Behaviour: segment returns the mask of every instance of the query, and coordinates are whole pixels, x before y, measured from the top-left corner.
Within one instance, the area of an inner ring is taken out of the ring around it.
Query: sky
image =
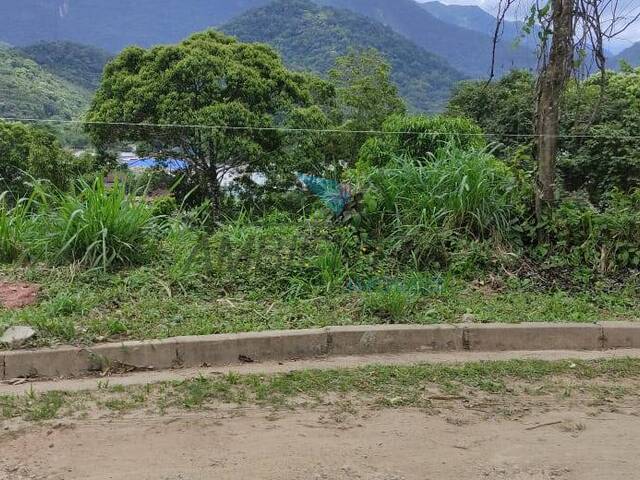
[[[621,50],[630,46],[634,43],[640,41],[640,20],[639,20],[619,37],[614,40],[608,47],[616,53]],[[472,5],[479,6],[491,13],[495,13],[497,2],[497,0],[439,0],[443,3],[449,4]],[[627,0],[633,4],[638,1],[638,5],[636,13],[640,12],[640,0]],[[523,12],[519,12],[521,17],[523,16]],[[423,2],[429,0],[417,0]]]

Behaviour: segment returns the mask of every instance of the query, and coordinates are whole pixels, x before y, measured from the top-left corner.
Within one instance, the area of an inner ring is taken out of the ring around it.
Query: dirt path
[[[609,413],[590,418],[585,409],[570,408],[522,418],[517,421],[493,418],[481,419],[477,413],[453,409],[437,416],[414,410],[367,410],[345,417],[319,411],[273,412],[258,409],[213,411],[206,414],[90,421],[54,426],[36,426],[19,433],[4,433],[1,439],[0,479],[97,480],[107,479],[130,480],[295,479],[447,480],[451,479],[566,480],[635,479],[640,468],[637,446],[640,429],[640,418],[628,414]]]

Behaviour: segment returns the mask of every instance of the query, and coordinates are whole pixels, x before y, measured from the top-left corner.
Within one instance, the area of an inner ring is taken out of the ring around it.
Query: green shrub
[[[615,190],[607,195],[599,208],[593,205],[585,195],[573,194],[564,198],[553,212],[544,227],[550,243],[539,247],[539,253],[546,254],[547,261],[555,265],[579,267],[585,265],[604,274],[625,268],[638,268],[640,264],[640,188],[627,194]]]
[[[378,238],[384,238],[392,251],[413,259],[418,266],[445,259],[451,246],[462,238],[504,241],[512,236],[512,225],[517,215],[521,194],[518,181],[509,167],[483,150],[462,150],[454,148],[439,149],[432,161],[422,164],[417,163],[410,159],[398,157],[385,166],[377,168],[362,164],[352,176],[361,191],[365,191],[363,217],[364,226]]]
[[[0,191],[7,190],[16,199],[29,194],[30,186],[34,180],[46,180],[58,188],[65,189],[71,185],[73,179],[88,172],[95,171],[97,167],[94,158],[90,156],[75,157],[63,149],[54,135],[50,132],[44,129],[16,123],[8,123],[0,121]]]
[[[176,200],[173,196],[169,195],[165,195],[153,198],[150,203],[151,203],[152,215],[157,217],[160,216],[169,216],[175,213],[178,209],[178,205]]]
[[[273,214],[250,223],[245,216],[222,227],[211,236],[211,250],[214,280],[223,290],[255,295],[263,293],[285,296],[305,296],[315,291],[330,291],[344,287],[352,277],[366,274],[370,267],[362,250],[360,240],[352,227],[331,225],[322,219],[299,219],[295,221],[282,214]]]
[[[365,316],[374,315],[386,320],[390,323],[394,323],[400,321],[413,313],[418,297],[415,293],[401,289],[397,286],[393,286],[389,289],[371,292],[365,295],[363,304]]]
[[[359,161],[379,166],[384,165],[394,158],[402,156],[416,160],[429,158],[442,148],[450,146],[464,150],[483,148],[486,144],[482,130],[473,122],[465,118],[457,117],[433,116],[434,117],[394,115],[384,122],[383,128],[384,134],[370,139],[362,147],[359,156]]]

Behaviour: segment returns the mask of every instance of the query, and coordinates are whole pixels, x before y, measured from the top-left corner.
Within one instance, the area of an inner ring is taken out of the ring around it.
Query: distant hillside
[[[492,39],[490,35],[458,26],[438,19],[419,4],[412,0],[317,0],[317,3],[348,9],[369,17],[386,25],[423,48],[444,58],[453,66],[464,73],[477,77],[486,76],[490,69],[492,45]],[[497,72],[503,73],[515,68],[533,68],[536,64],[535,54],[532,50],[523,46],[516,48],[512,45],[513,42],[505,39],[499,45],[497,51]]]
[[[270,0],[0,0],[0,40],[19,46],[31,44],[41,41],[57,41],[64,40],[96,46],[115,54],[129,44],[137,44],[145,47],[160,43],[174,43],[197,31],[224,23],[245,10],[266,4]]]
[[[478,6],[466,5],[448,5],[438,1],[428,1],[419,5],[432,15],[445,22],[492,36],[495,31],[497,21],[495,17]],[[503,26],[502,37],[506,42],[512,42],[522,36],[522,22],[505,21]],[[526,38],[521,40],[527,44],[532,41]]]
[[[97,89],[104,67],[112,56],[104,50],[95,47],[68,42],[41,42],[36,44],[17,49],[22,55],[31,59],[50,72],[61,78],[90,90]]]
[[[388,28],[367,18],[348,11],[318,6],[307,0],[278,0],[264,7],[247,12],[221,28],[225,32],[235,36],[244,41],[268,43],[279,50],[288,64],[295,68],[326,72],[331,68],[336,57],[346,53],[350,47],[361,48],[375,48],[387,58],[393,67],[393,78],[400,92],[415,109],[427,111],[439,110],[448,97],[452,85],[464,77],[443,59],[420,48]]]
[[[15,50],[5,47],[0,47],[0,116],[5,117],[51,118],[68,119],[78,117],[88,105],[91,95],[88,90],[78,85],[73,84],[53,74],[30,59],[23,56]]]
[[[622,59],[623,60],[635,67],[640,67],[640,42],[635,43],[635,44],[621,52],[619,55],[614,58],[613,64],[617,67]]]
[[[0,0],[0,40],[21,46],[41,41],[65,40],[97,46],[115,54],[128,44],[146,46],[161,43],[174,43],[197,31],[220,25],[250,9],[266,6],[270,0],[30,0]],[[318,4],[347,9],[382,23],[426,50],[447,59],[452,66],[472,76],[483,76],[488,73],[491,56],[491,36],[474,28],[465,28],[439,19],[413,0],[316,0]],[[515,67],[531,67],[536,64],[533,53],[524,48],[513,49],[510,41],[505,40],[498,49],[498,70],[503,72]]]

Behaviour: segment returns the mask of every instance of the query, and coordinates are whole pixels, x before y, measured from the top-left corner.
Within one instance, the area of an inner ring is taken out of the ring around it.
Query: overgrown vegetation
[[[42,284],[41,303],[18,311],[0,311],[0,326],[31,324],[38,332],[33,345],[78,342],[368,323],[475,322],[638,320],[640,247],[640,195],[635,177],[636,156],[632,123],[638,118],[633,86],[639,72],[627,70],[610,76],[605,102],[584,137],[566,138],[556,209],[539,221],[535,215],[531,137],[517,135],[530,127],[531,76],[517,72],[493,85],[463,85],[444,116],[408,115],[390,79],[389,65],[376,52],[350,52],[326,79],[287,70],[276,53],[267,46],[247,45],[215,32],[204,32],[176,46],[126,50],[109,64],[89,117],[104,123],[88,125],[98,154],[77,159],[64,151],[49,132],[17,124],[0,124],[1,175],[7,187],[0,204],[0,274],[3,278]],[[565,93],[565,129],[576,134],[597,92],[591,79]],[[145,173],[117,170],[104,179],[114,155],[129,141],[161,164]],[[185,127],[108,125],[120,121],[189,124]],[[178,171],[162,167],[164,160],[183,159]],[[502,136],[485,138],[488,129]]]

